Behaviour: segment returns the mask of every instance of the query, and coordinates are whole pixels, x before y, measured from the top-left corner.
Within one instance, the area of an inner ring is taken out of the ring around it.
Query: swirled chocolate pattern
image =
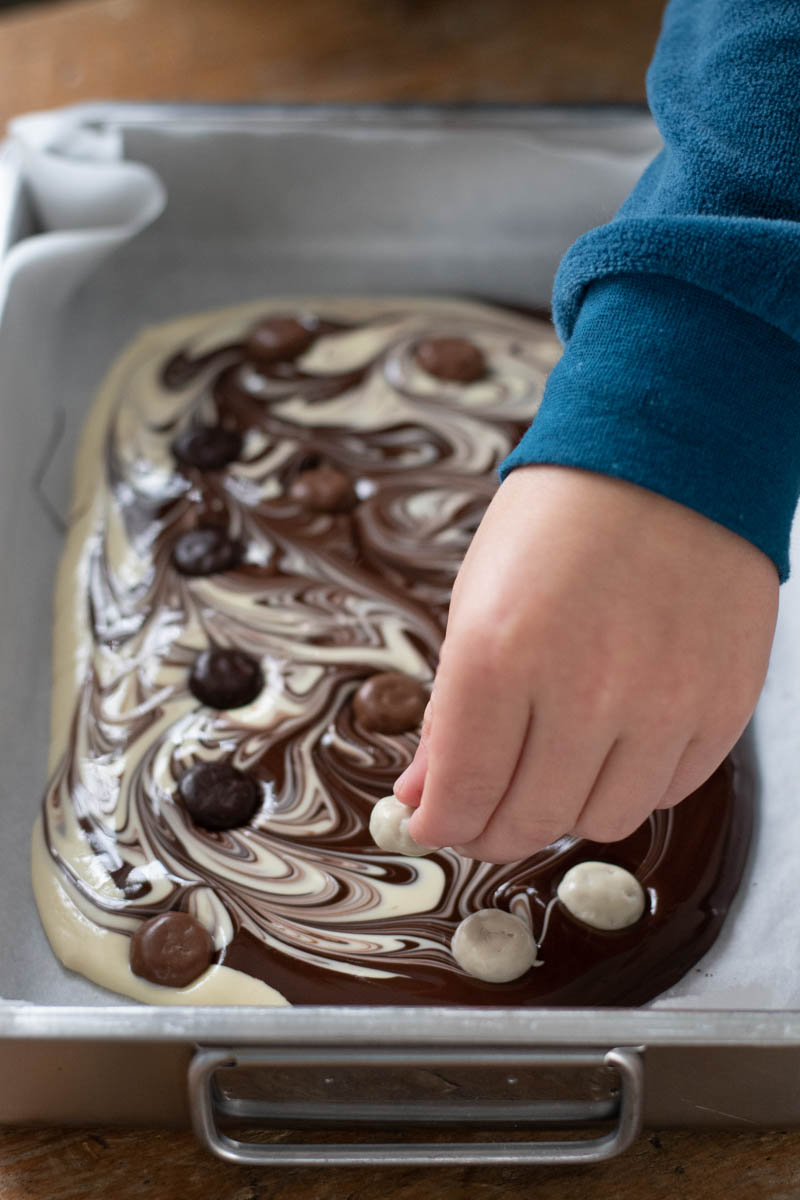
[[[558,350],[549,325],[501,310],[446,300],[267,302],[174,322],[143,335],[114,367],[87,427],[76,476],[76,508],[59,582],[56,630],[52,778],[35,838],[34,881],[42,918],[55,949],[67,965],[122,993],[157,1002],[328,1003],[601,1004],[644,1001],[678,978],[715,938],[742,871],[751,818],[749,768],[741,756],[724,764],[697,797],[672,811],[657,813],[630,838],[610,848],[566,838],[525,862],[503,867],[471,862],[448,850],[415,860],[381,852],[367,833],[370,811],[414,754],[417,720],[433,675],[455,572],[495,485],[495,470],[533,413]],[[491,985],[460,972],[448,948],[455,925],[475,909],[500,906],[532,921],[540,962],[518,981]],[[637,926],[608,934],[582,926],[557,902],[556,887],[570,865],[599,856],[632,870],[647,892],[648,910]],[[213,965],[187,987],[160,987],[130,970],[128,947],[145,920],[173,910],[188,913],[213,937]],[[373,719],[364,683],[375,675],[407,681],[408,717]],[[207,816],[212,797],[195,794],[204,779],[227,789],[224,814]],[[425,370],[431,347],[458,349],[458,366]],[[229,673],[222,692],[207,681],[211,649]],[[196,698],[200,654],[204,696],[231,696],[230,709],[211,708]]]

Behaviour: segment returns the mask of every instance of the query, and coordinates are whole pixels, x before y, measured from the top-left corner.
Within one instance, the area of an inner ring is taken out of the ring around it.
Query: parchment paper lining
[[[0,790],[3,921],[0,930],[0,990],[5,998],[51,1004],[114,1004],[122,1001],[61,969],[41,932],[29,882],[28,843],[44,785],[48,740],[51,603],[76,436],[84,413],[111,359],[142,326],[179,314],[271,294],[414,293],[473,294],[517,303],[546,304],[555,265],[566,246],[585,229],[609,218],[659,143],[648,119],[634,113],[552,113],[415,121],[397,115],[355,120],[283,116],[175,114],[109,108],[101,111],[111,124],[82,109],[21,119],[3,156],[3,228],[42,231],[14,245],[0,267],[0,392],[4,419],[0,450],[2,585],[0,589]],[[769,677],[754,725],[763,779],[762,809],[751,865],[737,905],[713,951],[655,1006],[790,1009],[800,1007],[800,975],[785,948],[800,940],[800,911],[792,901],[800,823],[797,713],[800,700],[800,582],[792,579],[782,590],[781,615]]]

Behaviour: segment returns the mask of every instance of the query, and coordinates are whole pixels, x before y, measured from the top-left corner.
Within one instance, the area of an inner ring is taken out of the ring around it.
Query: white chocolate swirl
[[[263,303],[172,322],[139,338],[112,371],[90,418],[77,468],[75,513],[60,577],[57,607],[52,776],[35,850],[34,877],[43,920],[55,949],[70,966],[123,993],[151,1000],[167,993],[132,976],[123,947],[144,918],[176,907],[191,912],[211,931],[218,961],[198,984],[175,993],[180,1002],[268,1002],[352,998],[359,980],[379,1002],[440,995],[443,981],[461,976],[448,948],[454,926],[472,911],[528,893],[531,871],[551,869],[575,844],[566,838],[521,869],[472,863],[447,850],[415,860],[377,850],[368,834],[369,810],[413,757],[417,734],[369,734],[353,718],[350,699],[361,682],[376,672],[401,672],[428,686],[433,676],[454,574],[495,485],[495,471],[535,409],[554,358],[555,337],[547,324],[474,304],[439,301],[328,301]],[[176,797],[179,779],[196,762],[227,761],[258,778],[262,802],[250,825],[214,834],[196,825]],[[202,706],[187,687],[195,655],[211,644],[245,651],[260,661],[266,685],[252,703],[228,712]],[[241,339],[257,318],[287,311],[321,323],[316,339],[299,362],[262,369],[244,357]],[[176,572],[169,555],[177,535],[209,520],[221,524],[246,547],[243,564],[223,574],[191,579]],[[178,468],[169,447],[182,428],[197,422],[233,424],[245,434],[241,457],[220,472]],[[468,386],[441,382],[416,364],[414,344],[429,336],[461,336],[479,346],[490,368],[486,378]],[[302,465],[322,460],[349,476],[360,499],[352,514],[308,513],[288,490]],[[668,825],[652,824],[649,858],[657,861]],[[535,920],[546,927],[553,901],[549,894],[534,900]]]

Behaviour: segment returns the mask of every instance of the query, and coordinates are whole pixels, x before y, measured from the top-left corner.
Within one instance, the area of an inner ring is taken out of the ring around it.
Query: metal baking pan
[[[798,918],[777,903],[793,881],[790,822],[798,775],[791,730],[800,668],[800,592],[786,587],[773,667],[755,725],[769,819],[762,822],[744,891],[720,941],[690,978],[652,1008],[607,1010],[136,1008],[61,969],[44,941],[29,888],[26,847],[45,781],[48,734],[50,600],[76,433],[107,364],[142,324],[185,312],[273,293],[424,292],[471,294],[537,307],[546,305],[558,256],[580,231],[608,219],[659,144],[647,114],[624,109],[220,108],[99,104],[22,118],[0,153],[0,398],[5,414],[0,449],[0,536],[4,565],[0,604],[1,881],[4,919],[0,937],[0,1122],[192,1123],[203,1143],[230,1161],[309,1164],[595,1161],[625,1149],[643,1124],[732,1127],[800,1122],[800,985],[779,958]],[[231,1137],[230,1124],[304,1128],[304,1141],[266,1145]],[[364,1128],[361,1142],[314,1143],[313,1128]],[[462,1130],[511,1130],[506,1141],[459,1140]],[[411,1129],[450,1131],[450,1141],[415,1141]],[[568,1130],[543,1142],[527,1135],[544,1127]]]

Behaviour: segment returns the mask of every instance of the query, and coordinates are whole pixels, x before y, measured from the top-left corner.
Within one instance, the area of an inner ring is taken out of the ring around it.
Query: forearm
[[[796,94],[800,62],[800,5],[782,0],[672,0],[649,78],[651,105],[666,145],[612,223],[581,238],[565,257],[556,280],[553,315],[567,349],[549,384],[539,418],[503,469],[537,461],[581,466],[642,484],[692,507],[749,539],[772,558],[784,578],[788,569],[788,534],[800,484],[800,124]]]

